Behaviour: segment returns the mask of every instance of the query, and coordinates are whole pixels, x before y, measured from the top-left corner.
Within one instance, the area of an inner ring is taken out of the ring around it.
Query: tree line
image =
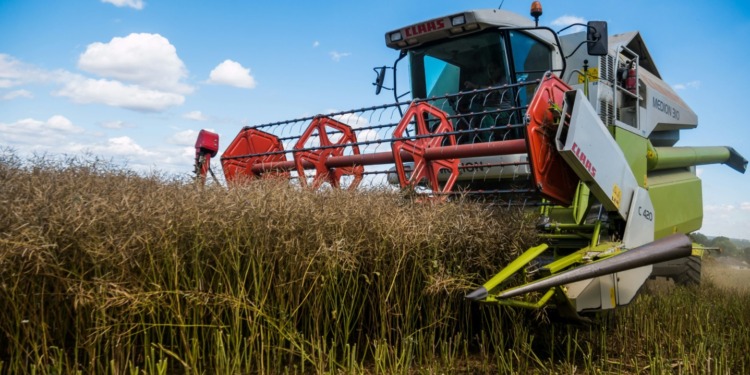
[[[698,232],[691,234],[692,241],[707,247],[713,247],[721,249],[720,256],[730,256],[750,262],[750,241],[742,239],[733,239],[723,236],[713,237],[709,237]]]

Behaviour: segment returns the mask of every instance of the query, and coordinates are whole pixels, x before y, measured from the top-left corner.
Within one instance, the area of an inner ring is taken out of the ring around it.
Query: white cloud
[[[81,134],[85,131],[82,128],[75,125],[66,117],[59,115],[55,115],[44,121],[31,118],[22,119],[8,124],[0,122],[0,134],[3,134],[3,143],[13,146],[24,146],[20,149],[31,151],[45,151],[53,147],[58,146],[63,143],[68,136]]]
[[[181,94],[191,93],[194,89],[181,81],[186,78],[188,73],[183,62],[178,56],[175,48],[168,40],[159,34],[133,33],[125,37],[116,37],[107,43],[96,42],[89,45],[86,50],[79,58],[78,67],[84,71],[104,77],[136,84],[147,88]]]
[[[726,215],[736,210],[736,206],[729,204],[719,204],[715,205],[704,205],[704,212],[719,215]]]
[[[316,48],[320,46],[320,42],[316,40],[317,41],[314,41],[312,45],[314,49],[315,48]]]
[[[353,128],[358,142],[373,141],[380,139],[380,137],[376,131],[371,129],[359,130],[360,128],[369,126],[370,124],[367,118],[353,113],[346,113],[338,115],[330,116],[333,119]],[[313,136],[311,147],[318,146],[320,142],[317,138],[317,136]],[[329,140],[336,143],[340,138],[340,136],[330,135]],[[324,112],[327,113],[335,113],[340,111],[334,109],[330,109]]]
[[[380,139],[380,137],[376,131],[372,129],[367,129],[357,132],[357,141],[360,142],[371,141],[375,141]],[[365,146],[360,145],[360,149]]]
[[[60,115],[56,115],[51,117],[51,118],[47,120],[47,124],[51,129],[64,132],[80,132],[83,130],[73,125],[71,121],[63,116]]]
[[[351,56],[351,53],[345,52],[330,51],[330,55],[333,61],[338,62],[343,58],[346,57]]]
[[[192,165],[194,154],[194,148],[163,145],[153,148],[145,148],[127,136],[109,138],[105,142],[89,143],[76,143],[65,148],[63,152],[76,153],[88,153],[99,157],[110,158],[115,162],[125,165],[131,170],[146,172],[156,170],[171,173],[177,173],[183,175],[189,175],[192,171]],[[185,152],[192,149],[192,153]]]
[[[108,138],[105,142],[91,143],[73,143],[65,148],[65,152],[82,154],[89,153],[96,156],[108,158],[115,158],[129,160],[136,160],[138,164],[143,165],[153,164],[162,158],[158,152],[148,150],[137,144],[135,140],[127,136]]]
[[[91,147],[91,150],[96,153],[108,155],[127,156],[144,156],[148,157],[155,156],[156,153],[145,149],[139,145],[131,138],[127,136],[123,136],[121,137],[109,138],[105,145]]]
[[[198,121],[206,121],[209,119],[200,111],[192,111],[190,112],[184,113],[182,117],[189,120]]]
[[[183,95],[142,88],[137,85],[126,85],[118,81],[102,79],[90,79],[82,77],[78,77],[67,82],[61,90],[57,91],[56,95],[67,97],[77,103],[97,103],[139,111],[148,112],[155,112],[162,111],[170,107],[183,104],[185,99]]]
[[[750,202],[743,202],[738,205],[726,203],[722,204],[704,205],[704,211],[703,224],[700,232],[709,236],[724,236],[732,238],[737,238],[750,239]]]
[[[18,90],[12,91],[7,93],[2,96],[2,100],[12,100],[18,98],[33,98],[33,94],[27,90],[21,89],[22,90]]]
[[[20,85],[24,82],[26,74],[23,73],[26,69],[25,65],[18,60],[6,54],[0,54],[0,88],[9,88]]]
[[[184,95],[192,92],[193,88],[183,82],[188,73],[183,63],[177,55],[175,47],[165,38],[157,34],[131,34],[123,38],[114,38],[108,43],[91,43],[79,57],[78,66],[83,70],[103,77],[96,79],[64,70],[46,71],[22,62],[8,55],[0,54],[0,88],[8,88],[35,82],[52,83],[63,86],[52,93],[68,98],[77,103],[94,103],[140,111],[155,112],[183,104],[185,100]],[[16,90],[0,97],[5,100],[20,97],[30,97],[31,93],[26,90]]]
[[[556,26],[561,28],[566,27],[572,24],[577,23],[581,23],[585,24],[586,20],[582,17],[570,15],[564,15],[557,18],[551,22],[551,25]],[[574,26],[564,32],[565,33],[574,33],[586,30],[583,26]]]
[[[242,88],[253,89],[256,85],[255,78],[250,73],[250,68],[245,68],[240,64],[234,61],[227,59],[213,69],[210,73],[208,82],[214,84],[219,84],[232,86]]]
[[[673,89],[677,91],[689,89],[696,89],[700,88],[701,81],[695,80],[695,81],[691,81],[686,83],[681,83],[673,85]]]
[[[194,146],[196,142],[199,132],[194,130],[189,129],[187,130],[181,131],[174,134],[166,140],[170,144],[184,146]]]
[[[74,125],[69,119],[61,115],[55,115],[44,121],[36,120],[31,118],[23,119],[8,125],[0,123],[0,126],[4,132],[20,134],[20,133],[37,134],[50,132],[61,133],[82,133],[83,129]]]
[[[0,54],[0,88],[10,88],[29,83],[43,81],[50,78],[50,74],[29,64],[24,63],[13,57],[6,54]]]
[[[31,82],[52,82],[62,86],[52,94],[69,98],[74,102],[86,104],[93,103],[147,112],[156,112],[185,103],[184,95],[192,92],[193,88],[183,82],[188,74],[184,64],[177,55],[175,47],[165,38],[158,34],[142,34],[131,34],[122,38],[117,37],[106,43],[91,43],[79,57],[78,68],[101,77],[97,79],[62,70],[48,72],[23,63],[7,55],[0,55],[0,87],[11,87]],[[18,90],[7,95],[15,97],[30,95],[28,91]]]
[[[175,159],[169,155],[179,151],[174,148],[166,148],[159,150],[153,150],[147,149],[138,144],[135,140],[127,136],[109,138],[104,141],[91,143],[71,140],[66,144],[61,147],[56,147],[53,151],[57,154],[87,154],[95,156],[99,158],[109,159],[132,170],[145,172],[156,170],[166,171],[171,169],[167,167],[166,159]],[[189,159],[181,160],[182,167],[174,168],[170,168],[174,171],[189,170]]]
[[[0,134],[2,134],[2,144],[18,150],[18,156],[27,157],[37,153],[45,154],[53,157],[60,155],[73,155],[88,154],[113,161],[135,171],[147,172],[156,170],[183,175],[191,174],[194,154],[194,138],[190,146],[174,146],[162,141],[158,147],[147,148],[140,145],[133,139],[127,136],[110,138],[101,140],[91,133],[74,124],[64,116],[56,115],[46,120],[39,120],[31,118],[22,119],[11,123],[0,122]],[[123,127],[131,126],[120,121],[111,122]],[[184,137],[190,135],[186,133]]]
[[[114,5],[118,7],[125,7],[125,6],[133,8],[139,10],[143,9],[144,5],[144,4],[143,0],[100,0],[104,3],[109,3]]]
[[[366,126],[369,124],[369,121],[365,118],[354,113],[346,113],[344,114],[332,116],[333,119],[350,126],[354,128],[358,128]],[[336,109],[328,112],[333,113],[337,112]]]
[[[115,129],[133,128],[134,126],[123,121],[119,120],[116,120],[112,121],[106,121],[99,123],[100,126],[107,129],[110,129],[117,130]]]
[[[41,83],[63,83],[79,75],[63,70],[48,71],[29,64],[25,63],[9,55],[0,53],[0,89],[5,88],[11,88],[28,84]],[[20,97],[33,97],[30,91],[23,89],[19,89],[8,93],[6,96],[10,96],[11,98]]]

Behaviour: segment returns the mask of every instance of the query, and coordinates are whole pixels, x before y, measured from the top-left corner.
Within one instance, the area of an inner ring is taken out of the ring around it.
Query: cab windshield
[[[518,31],[508,31],[494,29],[462,37],[450,39],[415,49],[409,51],[413,97],[418,98],[426,98],[500,85],[523,82],[529,80],[541,78],[545,71],[551,70],[551,52],[549,47],[526,34]],[[526,93],[520,93],[517,99],[525,102]],[[515,103],[515,105],[523,105],[526,103]]]

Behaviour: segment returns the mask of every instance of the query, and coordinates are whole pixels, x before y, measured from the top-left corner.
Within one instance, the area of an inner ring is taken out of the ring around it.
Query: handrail
[[[622,92],[635,98],[637,102],[635,108],[635,114],[636,118],[634,127],[640,130],[640,115],[639,102],[641,99],[639,91],[640,85],[638,84],[640,63],[639,65],[639,55],[625,46],[620,46],[617,51],[615,58],[614,68],[615,70],[615,78],[613,88],[613,107],[615,111],[614,119],[616,124],[618,117],[618,112],[619,114],[617,95],[618,89]],[[634,65],[636,72],[636,82],[635,93],[633,93],[618,84],[617,69],[619,68],[620,56],[622,52],[626,52],[631,55],[630,62]]]

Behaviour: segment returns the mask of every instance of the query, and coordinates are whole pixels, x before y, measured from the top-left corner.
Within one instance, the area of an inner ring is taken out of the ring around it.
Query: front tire
[[[686,257],[660,263],[654,264],[651,278],[663,277],[668,279],[672,279],[676,285],[688,286],[689,285],[699,285],[701,281],[701,267],[702,259],[698,256],[689,256]]]
[[[674,276],[674,280],[675,284],[680,285],[686,286],[695,285],[700,285],[701,281],[701,275],[702,261],[701,257],[697,256],[690,256],[685,258],[684,257],[685,261],[681,272]]]

